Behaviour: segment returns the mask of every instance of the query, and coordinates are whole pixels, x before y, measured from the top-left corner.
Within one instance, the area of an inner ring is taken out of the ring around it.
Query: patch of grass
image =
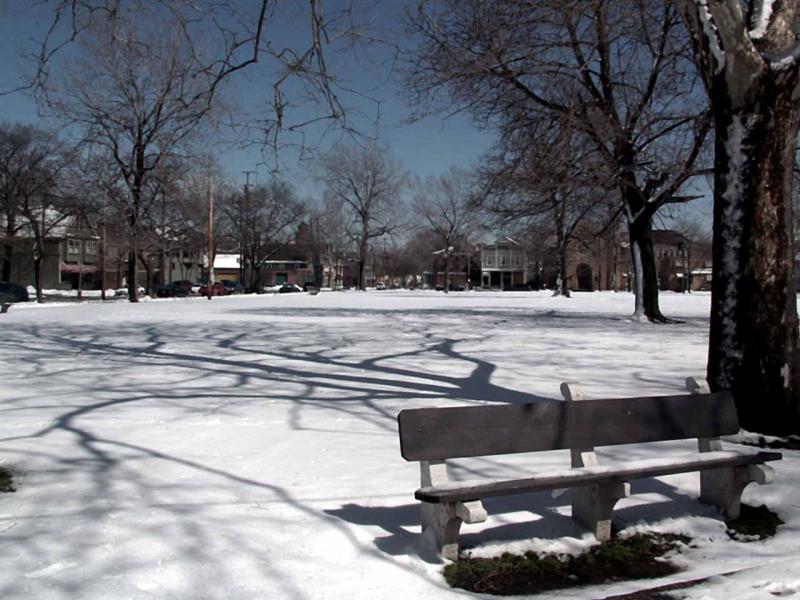
[[[538,555],[533,552],[517,555],[506,553],[496,558],[464,558],[445,567],[444,574],[450,586],[474,592],[502,595],[529,594],[551,589],[622,580],[660,577],[677,572],[679,568],[669,562],[658,558],[690,541],[688,537],[671,534],[648,533],[622,538],[616,538],[593,548],[588,552],[575,557],[567,557],[556,555]]]
[[[12,473],[8,470],[0,466],[0,493],[5,492],[12,492],[16,491],[16,487],[14,485]]]
[[[777,514],[769,509],[764,505],[757,507],[742,504],[739,518],[732,520],[726,522],[728,535],[733,539],[744,542],[749,541],[762,540],[774,536],[778,526],[784,524]]]

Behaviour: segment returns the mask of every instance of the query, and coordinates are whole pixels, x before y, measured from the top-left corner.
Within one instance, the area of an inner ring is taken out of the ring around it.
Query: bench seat
[[[610,484],[638,479],[722,468],[751,465],[780,460],[782,456],[779,452],[715,451],[700,454],[672,455],[668,458],[648,459],[619,464],[609,463],[596,466],[564,469],[541,473],[531,477],[507,480],[478,480],[452,481],[442,484],[419,488],[415,493],[415,498],[424,502],[435,503],[462,502],[497,496],[536,491]]]

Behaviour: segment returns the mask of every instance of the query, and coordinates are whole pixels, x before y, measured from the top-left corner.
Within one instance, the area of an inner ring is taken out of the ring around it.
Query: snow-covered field
[[[664,312],[684,322],[663,326],[630,322],[631,295],[610,293],[578,294],[572,299],[552,298],[546,293],[442,293],[394,292],[296,294],[147,301],[139,304],[19,305],[0,317],[0,464],[14,470],[19,491],[0,495],[0,598],[321,598],[408,599],[470,596],[448,588],[437,565],[418,556],[419,508],[412,495],[419,483],[417,466],[400,458],[395,418],[402,408],[484,402],[518,402],[557,399],[561,380],[581,380],[588,397],[682,393],[685,376],[703,374],[706,354],[708,295],[662,295]],[[749,486],[743,499],[750,504],[766,503],[787,522],[771,541],[744,543],[730,540],[715,510],[697,502],[696,473],[633,483],[633,496],[617,505],[618,526],[690,533],[696,543],[677,558],[688,570],[672,578],[550,593],[546,597],[597,598],[669,582],[742,570],[675,593],[677,597],[732,599],[800,595],[800,452],[785,451],[773,486]],[[532,548],[577,551],[593,541],[569,520],[568,496],[539,493],[487,501],[488,522],[462,527],[462,543],[482,555]],[[457,463],[452,473],[463,478],[522,472],[534,465],[567,466],[567,453],[476,459]],[[657,457],[676,448],[691,448],[689,443],[606,449],[600,457]]]

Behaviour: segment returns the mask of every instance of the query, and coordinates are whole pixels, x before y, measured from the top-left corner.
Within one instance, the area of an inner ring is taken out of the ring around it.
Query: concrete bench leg
[[[774,479],[775,473],[773,469],[766,465],[751,465],[745,466],[704,471],[700,473],[701,492],[700,496],[701,500],[718,507],[723,511],[727,519],[735,519],[739,517],[742,492],[749,483],[754,482],[762,485],[771,483]]]
[[[436,553],[450,560],[457,560],[459,553],[459,533],[462,522],[473,523],[486,521],[487,514],[480,501],[439,504],[422,503],[422,527],[423,543],[434,549]]]
[[[484,522],[487,518],[487,514],[480,500],[439,504],[422,502],[421,516],[423,543],[434,550],[436,554],[451,560],[457,560],[459,552],[459,533],[462,522],[473,523]],[[422,487],[445,484],[449,481],[445,461],[420,461],[421,483]]]
[[[630,495],[630,484],[626,482],[572,489],[572,515],[574,519],[592,531],[600,542],[610,540],[613,509],[617,501]]]

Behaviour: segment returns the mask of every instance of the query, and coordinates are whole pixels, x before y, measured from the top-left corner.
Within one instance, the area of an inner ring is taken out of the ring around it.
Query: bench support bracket
[[[768,465],[760,464],[704,471],[700,472],[700,496],[701,500],[717,507],[723,511],[727,519],[737,519],[740,514],[741,496],[746,486],[752,482],[755,482],[762,485],[771,483],[775,476],[774,470]]]
[[[423,544],[433,548],[436,553],[449,560],[457,560],[459,553],[459,531],[462,523],[478,523],[487,520],[487,514],[480,499],[475,501],[444,503],[438,504],[423,502],[421,508],[421,519]],[[420,461],[422,487],[445,484],[448,480],[445,461]]]
[[[753,482],[763,485],[771,483],[775,477],[774,469],[767,465],[760,464],[728,468],[724,468],[700,472],[700,499],[721,509],[725,515],[726,519],[736,519],[740,516],[741,496],[746,486]],[[700,394],[711,393],[707,381],[700,377],[688,377],[686,381],[686,387],[693,394]],[[702,453],[707,452],[720,451],[724,449],[720,438],[698,438],[698,450]]]
[[[612,484],[598,485],[572,489],[572,515],[574,519],[592,531],[598,541],[604,542],[611,538],[611,529],[613,509],[617,501],[630,495],[630,484],[626,482],[620,482]]]

